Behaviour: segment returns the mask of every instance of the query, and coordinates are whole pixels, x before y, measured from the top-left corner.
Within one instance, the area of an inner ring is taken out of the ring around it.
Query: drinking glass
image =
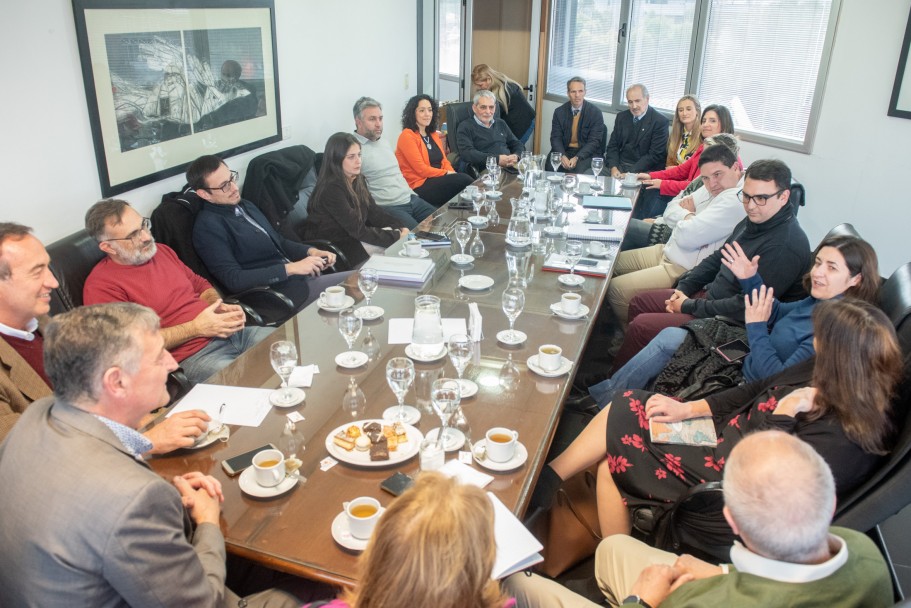
[[[527,157],[524,152],[516,165],[518,175],[518,179],[524,183],[527,170]]]
[[[347,412],[354,419],[358,419],[363,413],[366,406],[366,399],[365,395],[356,382],[354,377],[351,377],[342,400],[342,409]]]
[[[461,398],[460,386],[457,380],[445,378],[441,378],[434,381],[431,386],[430,396],[432,405],[435,411],[441,420],[441,429],[437,440],[445,447],[449,434],[448,424],[451,416],[458,410]]]
[[[479,225],[482,221],[481,210],[483,209],[485,197],[485,192],[481,187],[477,191],[472,194],[472,204],[474,211],[474,218],[477,218],[476,221]]]
[[[468,222],[463,220],[456,222],[454,229],[454,233],[456,240],[460,246],[461,253],[451,257],[455,263],[467,263],[469,260],[465,253],[465,248],[472,235],[472,225]]]
[[[273,368],[282,380],[282,383],[278,399],[281,403],[289,403],[294,400],[294,393],[288,386],[288,381],[298,361],[298,355],[294,343],[287,341],[279,341],[272,344],[270,348],[270,360]]]
[[[597,191],[602,189],[602,183],[599,179],[600,173],[602,172],[604,164],[604,159],[601,157],[593,157],[591,164],[591,168],[595,177],[594,183],[592,185],[592,189]]]
[[[485,246],[482,239],[481,239],[479,231],[478,231],[473,239],[469,248],[469,253],[472,257],[476,258],[480,258],[484,255],[485,251]]]
[[[358,272],[358,286],[361,292],[364,294],[366,302],[365,308],[369,308],[371,298],[378,288],[378,274],[376,269],[364,268]]]
[[[550,163],[554,172],[556,172],[558,167],[561,162],[561,153],[557,152],[552,152],[550,156]]]
[[[570,197],[575,190],[578,182],[577,176],[573,174],[566,174],[563,178],[562,185],[562,189],[564,193],[567,204],[570,200]]]
[[[576,240],[567,240],[564,246],[564,256],[570,267],[570,275],[574,275],[574,270],[576,265],[582,256],[583,250],[583,242]]]
[[[464,334],[453,334],[448,341],[448,351],[450,359],[456,371],[460,387],[463,387],[468,381],[464,381],[462,377],[472,356],[472,344],[469,337]],[[463,388],[462,392],[466,392]]]
[[[404,423],[407,421],[407,415],[404,403],[404,398],[414,381],[415,375],[415,370],[413,362],[408,357],[395,357],[388,362],[386,369],[386,376],[387,382],[397,399],[398,403],[398,411],[396,415],[396,421]]]
[[[352,351],[354,343],[361,331],[363,324],[362,319],[356,315],[353,308],[344,309],[339,315],[338,320],[338,329],[348,346],[347,362],[352,365],[357,362],[356,351]]]
[[[489,155],[486,160],[486,167],[489,173],[493,168],[499,166],[498,156],[494,155]]]
[[[502,168],[498,164],[489,170],[489,184],[492,190],[499,190],[499,186],[501,175]]]
[[[525,295],[523,291],[516,287],[511,287],[503,291],[502,298],[502,308],[509,321],[509,329],[508,336],[510,341],[516,341],[518,337],[514,329],[514,323],[523,310],[525,303]]]

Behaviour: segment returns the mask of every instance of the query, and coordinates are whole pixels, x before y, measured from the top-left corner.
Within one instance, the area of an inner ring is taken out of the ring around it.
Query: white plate
[[[349,452],[338,446],[333,441],[333,436],[351,426],[356,425],[363,429],[364,424],[371,422],[376,422],[383,426],[390,423],[381,419],[367,419],[360,421],[344,424],[330,431],[325,440],[325,445],[330,456],[342,462],[365,467],[383,467],[404,462],[417,454],[424,436],[419,430],[409,424],[405,424],[408,442],[398,444],[397,450],[389,452],[390,460],[380,461],[371,461],[369,451],[359,451],[355,448]]]
[[[415,425],[421,420],[421,411],[414,407],[409,405],[404,405],[402,409],[404,409],[404,423],[410,425]],[[383,419],[389,423],[393,423],[399,420],[398,415],[400,408],[398,405],[394,405],[385,409],[383,413]]]
[[[421,254],[413,259],[422,259],[428,257],[430,254],[428,250],[422,248]],[[413,256],[408,256],[406,251],[403,249],[398,252],[399,257],[411,257]]]
[[[440,351],[434,355],[430,356],[419,356],[415,351],[413,344],[408,344],[405,348],[405,355],[413,360],[426,363],[436,361],[444,357],[448,354],[448,350],[444,345]]]
[[[525,333],[518,330],[514,330],[515,337],[510,338],[510,330],[502,330],[496,334],[497,340],[502,343],[511,346],[522,344],[527,340],[527,336]]]
[[[244,470],[241,474],[239,480],[239,485],[242,491],[249,495],[260,498],[270,498],[279,496],[286,493],[295,487],[300,479],[299,474],[295,472],[273,487],[264,487],[255,482],[255,470],[251,467]]]
[[[460,265],[464,265],[471,264],[476,259],[472,256],[467,254],[463,254],[459,253],[451,256],[450,260],[453,264]]]
[[[562,274],[558,276],[558,281],[563,284],[571,286],[577,286],[583,284],[586,279],[578,274]]]
[[[515,469],[523,465],[529,456],[526,448],[522,443],[517,441],[514,455],[511,460],[502,463],[492,461],[488,458],[479,459],[475,451],[471,452],[476,463],[489,470],[503,472]],[[486,438],[475,442],[475,449],[481,447],[486,450]]]
[[[479,389],[478,385],[474,381],[462,378],[464,379],[458,380],[460,387],[460,397],[463,399],[472,397],[477,394]]]
[[[482,216],[471,216],[467,218],[467,221],[477,228],[483,228],[487,227],[488,221],[486,217]]]
[[[271,393],[269,398],[271,405],[278,407],[292,407],[297,405],[304,401],[306,397],[306,393],[302,389],[295,387],[290,387],[293,397],[290,401],[279,401],[279,391],[284,390],[280,388]]]
[[[333,538],[338,544],[347,549],[354,551],[363,551],[367,546],[369,539],[358,539],[350,535],[348,518],[346,512],[342,510],[334,519],[331,525],[331,533]],[[379,507],[379,514],[381,517],[386,508],[383,507]]]
[[[538,354],[530,356],[526,363],[529,369],[535,373],[544,377],[553,378],[561,376],[569,372],[572,368],[573,362],[563,356],[561,365],[557,370],[551,371],[545,370],[538,365]]]
[[[468,275],[461,277],[458,283],[460,287],[471,290],[484,290],[493,286],[495,282],[492,278],[484,275]]]
[[[588,254],[593,257],[600,258],[605,258],[609,256],[610,254],[610,249],[608,248],[604,248],[600,253],[596,253],[590,250],[589,248],[588,253]]]
[[[224,423],[218,432],[209,432],[204,435],[201,435],[197,443],[195,443],[184,449],[190,449],[192,450],[204,448],[219,440],[227,441],[230,436],[230,427]]]
[[[377,319],[383,316],[385,312],[384,309],[378,306],[371,305],[355,309],[355,316],[362,319],[362,320],[369,321]]]
[[[354,305],[355,301],[353,297],[346,295],[343,305],[336,307],[332,307],[325,305],[317,299],[317,304],[319,308],[325,311],[330,312],[340,312]]]
[[[624,188],[630,189],[635,188],[639,188],[642,184],[638,181],[634,183],[629,183],[624,180],[625,181],[621,181],[621,187]]]
[[[339,366],[348,369],[352,369],[360,367],[367,363],[369,359],[368,355],[360,351],[347,351],[336,356],[335,363]]]
[[[562,182],[563,180],[563,176],[559,175],[550,175],[545,178],[549,181],[555,183],[558,182]]]
[[[586,305],[580,304],[579,311],[575,314],[566,313],[562,308],[561,303],[550,304],[550,308],[553,313],[558,316],[567,319],[579,319],[583,318],[589,314],[590,310]]]
[[[489,199],[494,200],[498,200],[503,197],[502,196],[502,192],[495,190],[491,190],[486,192],[486,197]]]
[[[463,432],[455,428],[448,428],[446,434],[446,440],[444,443],[444,452],[450,452],[455,451],[460,449],[464,446],[466,438]],[[436,440],[438,434],[440,430],[439,427],[429,430],[425,437],[427,439]]]

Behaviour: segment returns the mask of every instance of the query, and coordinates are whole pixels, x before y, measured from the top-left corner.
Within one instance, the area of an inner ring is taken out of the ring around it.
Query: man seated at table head
[[[5,515],[0,521],[0,553],[4,566],[0,570],[0,596],[8,606],[238,606],[240,599],[225,587],[225,548],[220,526],[221,483],[196,471],[165,481],[144,463],[142,456],[151,447],[147,439],[135,430],[147,413],[167,403],[166,376],[178,366],[166,348],[153,310],[129,302],[82,307],[53,318],[45,332],[46,371],[54,386],[54,395],[31,405],[0,448],[0,508]],[[294,598],[272,590],[249,600],[249,605],[262,605],[268,598],[294,607]]]
[[[627,89],[626,94],[628,109],[617,114],[606,151],[605,161],[612,177],[619,178],[629,172],[638,173],[660,170],[665,168],[664,162],[667,154],[668,128],[668,119],[649,105],[649,92],[643,84],[634,84]]]
[[[241,198],[236,171],[232,171],[222,159],[212,155],[206,155],[196,159],[187,169],[186,180],[203,203],[193,226],[193,242],[195,250],[213,277],[233,294],[253,288],[267,286],[287,296],[299,311],[316,300],[323,288],[340,283],[348,275],[340,273],[321,274],[335,264],[336,254],[285,237],[278,233],[258,207],[252,202]],[[264,305],[256,308],[274,321],[287,315],[287,308],[269,309]]]
[[[386,141],[381,141],[383,130],[383,112],[381,104],[373,98],[364,96],[358,99],[353,106],[353,115],[356,128],[354,134],[361,145],[361,173],[365,178],[368,189],[376,204],[397,218],[410,230],[414,230],[417,225],[436,210],[434,206],[422,199],[412,191],[402,173],[393,149]]]
[[[611,605],[641,605],[656,608],[754,606],[892,606],[892,586],[887,566],[879,550],[866,535],[850,529],[829,527],[835,507],[835,483],[827,463],[811,446],[792,435],[771,429],[750,435],[737,444],[724,466],[724,517],[743,542],[735,542],[730,555],[732,565],[717,566],[688,555],[679,556],[649,546],[624,534],[609,537],[599,545],[596,556],[596,578],[598,586]],[[507,589],[515,594],[519,606],[596,606],[552,581],[519,573],[507,579]]]
[[[561,161],[557,171],[583,173],[591,169],[591,158],[602,156],[604,151],[604,121],[602,112],[592,104],[585,102],[586,80],[576,75],[567,82],[567,94],[569,101],[558,107],[554,112],[550,140],[552,153],[561,153]]]
[[[518,161],[518,156],[524,149],[522,143],[518,140],[504,121],[496,118],[497,100],[490,90],[480,90],[474,95],[472,108],[473,116],[460,122],[457,131],[457,142],[461,161],[479,170],[484,170],[488,156],[496,156],[500,167],[513,167]]]
[[[225,304],[218,293],[206,280],[192,272],[168,246],[157,244],[149,231],[151,224],[122,199],[106,199],[95,204],[87,211],[85,220],[86,230],[99,243],[99,247],[107,256],[98,263],[86,279],[83,294],[85,304],[116,302],[133,302],[152,308],[161,319],[165,346],[180,364],[191,383],[203,382],[272,332],[272,327],[245,327],[245,315],[240,306]]]
[[[44,330],[49,320],[51,292],[59,285],[49,266],[50,259],[42,243],[31,234],[31,228],[15,223],[0,223],[0,442],[4,438],[32,402],[50,395],[52,383],[45,371],[44,360]],[[203,412],[195,410],[174,416],[145,434],[153,445],[150,453],[162,453],[190,445],[206,428],[209,417]]]

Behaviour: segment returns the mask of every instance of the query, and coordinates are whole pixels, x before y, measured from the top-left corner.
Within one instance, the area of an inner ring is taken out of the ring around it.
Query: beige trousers
[[[653,246],[625,251],[621,252],[615,260],[613,274],[608,287],[607,298],[616,317],[624,329],[628,323],[628,310],[630,300],[640,292],[657,289],[673,288],[674,283],[687,269],[668,260],[664,255],[665,244],[659,244]]]

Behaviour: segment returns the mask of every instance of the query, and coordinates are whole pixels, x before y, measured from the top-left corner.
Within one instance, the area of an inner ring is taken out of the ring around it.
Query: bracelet
[[[621,603],[623,605],[629,605],[633,604],[642,606],[646,608],[652,608],[652,606],[639,596],[635,595],[630,595],[624,599]]]

